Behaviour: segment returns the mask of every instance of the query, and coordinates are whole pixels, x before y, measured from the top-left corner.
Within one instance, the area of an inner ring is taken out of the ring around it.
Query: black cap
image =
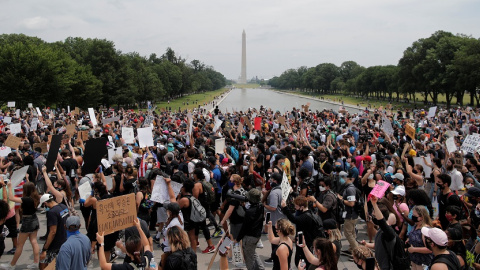
[[[337,224],[335,220],[333,219],[327,219],[323,221],[323,226],[325,230],[328,230],[337,229]]]
[[[208,159],[208,162],[211,164],[216,164],[217,160],[214,156],[210,156]]]
[[[172,202],[172,203],[167,204],[166,210],[169,210],[172,214],[177,215],[178,215],[180,211],[180,207],[178,203],[176,203]]]
[[[277,154],[275,157],[275,160],[285,159],[286,157],[285,156],[281,154]]]
[[[470,188],[469,188],[466,194],[466,196],[471,197],[475,197],[480,198],[480,189],[476,187],[472,187]]]
[[[282,182],[282,178],[283,176],[278,173],[273,173],[271,176],[272,179],[276,181],[276,182],[280,184]]]

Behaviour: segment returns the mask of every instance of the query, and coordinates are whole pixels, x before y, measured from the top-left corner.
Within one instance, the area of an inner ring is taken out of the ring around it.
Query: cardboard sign
[[[89,132],[85,130],[86,131],[80,131],[80,137],[82,141],[87,141],[89,138]]]
[[[285,117],[281,116],[280,116],[277,118],[278,122],[279,123],[283,125],[286,125]]]
[[[135,199],[135,194],[132,193],[125,195],[98,201],[96,203],[97,214],[98,232],[104,232],[104,236],[120,230],[134,226],[137,218],[136,204]]]
[[[86,200],[91,194],[91,192],[92,190],[90,181],[86,181],[86,182],[79,186],[78,189],[81,200],[82,199]]]
[[[454,155],[454,166],[457,170],[461,171],[463,167],[463,157],[461,153],[457,152],[455,152]]]
[[[66,134],[71,135],[72,135],[76,132],[76,128],[75,124],[70,124],[66,126]]]
[[[248,117],[247,116],[243,116],[242,118],[247,125],[250,131],[251,131],[253,126],[252,125]]]
[[[11,101],[13,102],[8,102],[8,105],[6,105],[10,108],[14,108],[15,106],[15,101]]]
[[[20,133],[21,133],[22,129],[21,128],[21,124],[19,123],[15,123],[17,124],[11,124],[10,127],[11,134],[15,134],[13,135]]]
[[[29,166],[27,165],[13,172],[13,173],[10,179],[12,187],[15,188],[22,182],[25,177],[28,170]]]
[[[412,125],[408,124],[406,124],[405,128],[405,132],[407,136],[409,136],[413,141],[415,138],[415,129]]]
[[[10,152],[11,154],[11,148],[6,146],[2,146],[1,148],[0,146],[0,157],[6,157]]]
[[[138,136],[139,142],[139,147],[141,148],[145,147],[154,146],[154,143],[152,133],[152,129],[151,127],[147,127],[145,128],[141,128],[137,129]]]
[[[225,149],[225,138],[220,138],[222,139],[216,139],[215,142],[215,153],[219,154],[223,154]]]
[[[59,152],[60,144],[61,146],[62,135],[53,135],[51,141],[50,148],[48,152],[46,164],[46,168],[47,172],[52,172]]]
[[[391,185],[387,182],[382,180],[379,180],[372,190],[368,196],[368,201],[373,196],[377,197],[379,199],[383,198],[385,194],[385,192],[388,188]]]
[[[55,270],[56,268],[56,257],[54,260],[47,265],[44,269],[45,270]]]
[[[152,191],[152,195],[150,199],[152,201],[154,201],[160,203],[164,203],[170,201],[170,197],[169,197],[167,184],[162,176],[158,175],[156,178]],[[175,194],[175,197],[179,194],[181,189],[183,186],[183,184],[173,181],[171,181],[170,184]]]
[[[98,124],[97,120],[95,116],[95,112],[94,112],[93,108],[88,108],[88,110],[90,118],[91,121],[93,126],[97,126]]]
[[[113,122],[119,121],[120,119],[120,117],[114,117],[110,118],[106,118],[102,119],[102,124],[105,125],[109,124]]]
[[[34,142],[33,149],[40,148],[41,148],[41,153],[44,154],[42,153],[47,153],[48,151],[47,142],[44,142],[40,143],[35,143]]]
[[[240,121],[237,128],[237,132],[241,134],[241,132],[242,134],[244,130],[243,129],[243,125]]]
[[[101,159],[108,153],[107,148],[107,138],[103,137],[88,140],[85,146],[84,163],[82,169],[82,171],[85,175],[90,173],[94,173],[95,171],[101,163]]]
[[[257,130],[261,130],[261,124],[262,118],[260,117],[255,117],[254,122],[254,129]]]
[[[4,144],[4,145],[9,147],[13,149],[18,149],[19,146],[21,142],[21,138],[15,136],[11,134],[7,137],[7,139]]]
[[[134,132],[133,127],[122,127],[122,137],[124,140],[126,144],[134,144],[135,142]]]
[[[463,142],[462,147],[461,145],[461,150],[465,152],[466,153],[474,153],[477,145],[480,143],[480,134],[476,133],[473,134],[469,135],[468,135]]]
[[[81,114],[80,113],[80,109],[77,107],[75,107],[74,113],[77,115]]]
[[[457,147],[455,143],[454,137],[451,137],[446,140],[446,146],[449,153],[452,153],[457,151]]]

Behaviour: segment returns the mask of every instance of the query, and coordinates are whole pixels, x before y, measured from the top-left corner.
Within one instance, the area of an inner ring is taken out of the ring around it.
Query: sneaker
[[[264,246],[261,240],[260,239],[257,243],[257,246],[255,247],[262,249],[264,248]]]
[[[233,265],[237,268],[245,268],[246,266],[246,264],[244,263],[236,263]]]
[[[221,229],[220,228],[214,232],[213,237],[216,238],[220,237],[223,233]]]
[[[29,265],[27,265],[27,269],[38,269],[38,262],[37,264],[33,263]]]
[[[273,260],[274,259],[270,258],[265,260],[264,261],[265,264],[269,264],[269,265],[273,264]]]
[[[203,254],[207,254],[212,253],[215,251],[215,246],[210,246],[208,247],[204,250],[202,252]]]
[[[159,240],[161,240],[155,236],[154,238],[153,236],[153,241],[154,243],[159,244]]]
[[[231,263],[233,262],[233,258],[232,257],[228,257],[228,262]]]
[[[211,223],[210,223],[206,226],[210,229],[214,229],[216,227]]]
[[[16,248],[13,248],[7,252],[7,254],[12,255],[14,255],[16,250]]]
[[[15,268],[15,266],[11,266],[10,263],[2,263],[4,264],[0,264],[0,268],[7,270],[14,270]]]

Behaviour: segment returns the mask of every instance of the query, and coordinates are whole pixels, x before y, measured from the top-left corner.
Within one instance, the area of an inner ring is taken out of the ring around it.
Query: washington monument
[[[245,30],[243,30],[242,37],[242,54],[241,71],[241,75],[239,81],[240,84],[245,84],[247,83],[246,66],[246,35]]]

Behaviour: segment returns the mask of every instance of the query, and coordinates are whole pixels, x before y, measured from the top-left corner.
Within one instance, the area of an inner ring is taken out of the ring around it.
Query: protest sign
[[[101,159],[108,153],[106,143],[107,145],[107,138],[103,137],[99,138],[96,138],[88,140],[85,145],[84,162],[82,169],[82,173],[87,174],[96,172],[95,171],[101,163]]]
[[[6,146],[2,146],[1,148],[0,146],[0,157],[6,157],[10,152],[11,154],[11,148]]]
[[[104,126],[113,122],[116,122],[120,120],[120,117],[112,117],[110,118],[106,118],[102,119],[102,123]]]
[[[90,118],[91,121],[93,126],[97,126],[98,125],[97,120],[95,116],[95,112],[94,112],[93,108],[88,108],[88,110]]]
[[[472,134],[467,136],[463,142],[462,147],[461,145],[461,150],[465,152],[466,153],[474,153],[475,150],[480,141],[480,134],[476,133],[474,133]]]
[[[286,201],[290,193],[290,191],[291,187],[287,177],[284,171],[283,176],[282,182],[281,184],[282,196],[282,200],[284,200]]]
[[[114,155],[117,154],[121,156],[122,156],[122,147],[118,147],[116,148],[108,149],[108,160],[110,164],[114,164],[115,162],[113,160]]]
[[[134,132],[133,127],[122,127],[122,137],[124,140],[126,144],[134,144],[135,142]]]
[[[38,122],[38,118],[33,118],[31,124],[31,129],[32,131],[36,131],[38,126],[39,120]]]
[[[33,104],[32,103],[28,103],[28,108],[33,108]]]
[[[423,167],[424,175],[428,178],[429,178],[432,171],[432,168],[426,165],[425,161],[429,164],[432,165],[432,162],[430,157],[418,157],[413,157],[414,164],[416,165],[418,164],[422,166]],[[424,158],[426,159],[424,161]]]
[[[66,134],[71,135],[73,135],[75,133],[76,129],[76,128],[75,124],[70,124],[66,126]]]
[[[405,132],[407,136],[409,136],[412,140],[415,139],[415,129],[412,125],[408,124],[406,124],[405,128]]]
[[[158,202],[159,203],[164,203],[170,201],[170,197],[169,197],[167,184],[162,176],[158,175],[156,178],[152,191],[152,195],[150,199],[152,201]],[[171,180],[170,184],[175,194],[175,197],[179,194],[181,189],[183,185],[180,183]]]
[[[36,112],[37,110],[38,117],[42,117],[42,114],[39,108],[40,107],[36,107]]]
[[[446,140],[446,146],[449,153],[452,153],[457,151],[457,146],[456,146],[454,137],[451,137]]]
[[[13,149],[18,149],[19,146],[21,142],[21,138],[15,136],[11,134],[7,137],[7,139],[4,144],[4,145],[9,147]]]
[[[48,152],[46,164],[46,168],[47,172],[49,172],[53,171],[54,165],[58,155],[60,146],[61,145],[62,135],[53,135],[51,138],[50,148]]]
[[[229,131],[230,132],[232,128],[232,124],[230,120],[227,120],[225,123],[225,130]]]
[[[56,268],[56,259],[57,258],[53,259],[54,260],[50,262],[44,269],[45,270],[55,270]]]
[[[47,153],[48,151],[47,142],[44,142],[40,143],[34,143],[33,147],[34,151],[36,148],[41,148],[41,153],[44,154],[42,153]]]
[[[80,113],[80,109],[77,107],[75,107],[74,113],[77,115],[81,114]]]
[[[257,130],[261,130],[261,124],[262,118],[260,117],[255,117],[254,122],[254,129]]]
[[[243,124],[240,122],[238,124],[237,131],[240,135],[241,134],[245,131],[243,129]]]
[[[86,130],[82,131],[80,131],[80,137],[82,141],[87,141],[89,138],[89,132]]]
[[[113,186],[113,180],[111,175],[107,176],[105,176],[107,190],[112,190]]]
[[[104,235],[107,235],[117,231],[122,230],[129,227],[135,226],[135,220],[137,219],[137,215],[135,198],[135,194],[131,193],[130,194],[102,200],[96,202],[97,215],[98,231],[99,233],[104,232]]]
[[[222,139],[216,139],[215,142],[215,153],[219,154],[223,154],[225,149],[225,138],[220,138]]]
[[[147,115],[145,118],[144,123],[144,127],[149,127],[153,122],[154,121],[154,117],[150,115]]]
[[[218,119],[217,115],[215,118],[215,122],[213,130],[213,132],[216,132],[221,125],[222,125],[223,121],[219,119]]]
[[[454,166],[457,170],[461,171],[463,167],[463,157],[461,153],[460,152],[456,152],[452,154],[454,154]]]
[[[370,200],[371,197],[374,196],[380,199],[384,197],[386,191],[390,185],[388,182],[381,180],[379,180],[372,190],[368,196],[368,200]]]
[[[285,125],[286,124],[285,119],[285,117],[281,116],[280,116],[277,118],[278,122],[279,123],[283,125]]]
[[[154,146],[154,143],[152,133],[152,128],[150,127],[144,127],[146,128],[141,128],[137,129],[138,136],[139,142],[139,147],[141,148],[145,147]]]
[[[27,165],[13,172],[12,176],[10,178],[11,184],[13,188],[16,188],[22,181],[25,177],[29,166]]]
[[[10,128],[11,134],[15,134],[13,135],[20,133],[21,133],[21,124],[19,123],[15,123],[17,124],[10,124]]]
[[[82,199],[86,200],[91,193],[92,190],[90,181],[87,181],[79,186],[78,189],[80,197],[80,199]]]
[[[428,118],[436,117],[435,116],[437,108],[436,106],[434,107],[430,107],[429,110],[427,117]]]
[[[243,116],[242,118],[247,125],[250,131],[252,130],[252,125],[248,117],[247,116]]]
[[[20,118],[20,109],[17,109],[15,113],[16,113],[16,117],[19,118]]]
[[[7,106],[10,108],[16,107],[15,106],[15,101],[11,101],[10,103],[9,101]]]
[[[6,123],[11,123],[12,117],[5,116],[3,119],[3,122]]]
[[[391,122],[387,117],[383,117],[382,128],[382,129],[385,133],[389,135],[393,135],[394,133],[393,126],[392,128]]]

